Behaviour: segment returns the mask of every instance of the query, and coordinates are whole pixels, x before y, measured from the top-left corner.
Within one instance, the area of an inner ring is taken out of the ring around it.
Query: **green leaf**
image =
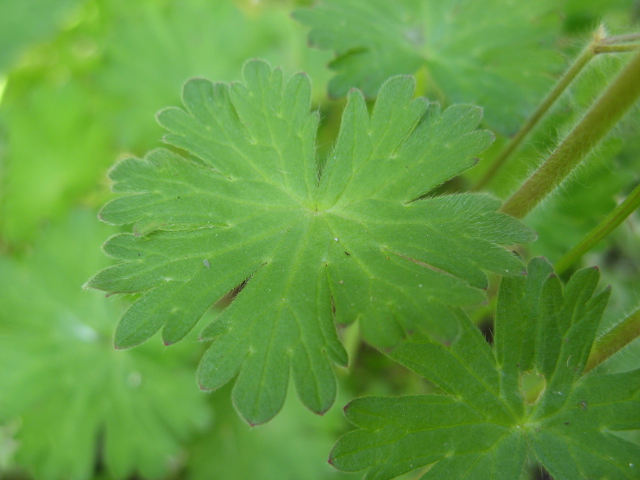
[[[329,52],[322,52],[306,47],[304,27],[290,18],[290,7],[284,2],[242,2],[238,0],[175,0],[170,2],[109,0],[104,21],[109,23],[108,37],[103,41],[105,62],[95,73],[95,81],[100,93],[108,95],[115,109],[112,129],[118,132],[122,147],[128,151],[139,152],[156,145],[161,131],[157,124],[148,121],[159,109],[179,102],[179,90],[185,79],[196,75],[227,81],[238,80],[244,63],[248,58],[266,58],[274,64],[283,65],[313,73],[316,98],[323,98],[330,73],[324,67],[330,56]],[[249,3],[243,9],[241,3]]]
[[[102,122],[104,114],[96,104],[95,93],[84,86],[73,82],[58,85],[38,75],[37,80],[26,80],[16,75],[16,82],[10,84],[0,107],[0,128],[3,132],[3,150],[0,161],[3,169],[0,188],[0,233],[4,241],[14,244],[33,240],[38,231],[38,227],[43,221],[61,218],[82,197],[86,198],[100,178],[104,175],[104,170],[112,161],[111,134]],[[34,131],[38,132],[38,141],[34,141]]]
[[[608,29],[617,27],[623,30],[629,26],[634,14],[634,5],[633,0],[568,0],[563,4],[564,16],[563,21],[565,30],[574,34],[579,33],[587,34],[592,32],[595,26],[600,25],[605,25]]]
[[[66,18],[80,2],[76,0],[3,0],[0,4],[0,73],[6,72],[29,45],[45,39],[63,25]]]
[[[201,387],[215,390],[238,375],[233,393],[234,403],[243,417],[253,424],[268,421],[282,406],[291,374],[302,402],[315,412],[322,413],[332,405],[336,388],[331,363],[345,365],[348,360],[333,323],[347,324],[359,319],[365,339],[380,348],[394,346],[408,330],[429,329],[445,341],[456,337],[459,327],[450,307],[478,303],[487,284],[483,269],[505,275],[520,273],[521,260],[500,246],[532,240],[532,232],[511,218],[495,212],[500,203],[486,195],[427,196],[432,189],[473,165],[475,156],[492,141],[489,132],[475,130],[482,114],[477,107],[458,105],[443,111],[421,98],[413,99],[413,79],[398,76],[384,85],[371,115],[360,92],[350,93],[337,142],[322,171],[318,172],[315,151],[318,114],[310,111],[310,82],[303,73],[284,81],[282,72],[259,60],[246,63],[243,83],[215,84],[196,78],[186,83],[183,98],[186,109],[170,108],[159,113],[159,122],[170,131],[165,141],[188,152],[186,157],[161,148],[142,159],[124,159],[110,172],[114,191],[124,194],[103,207],[101,219],[114,224],[133,224],[134,234],[116,235],[105,244],[104,251],[121,262],[92,277],[87,286],[110,292],[141,292],[145,293],[125,314],[116,332],[116,345],[122,349],[139,344],[161,329],[166,345],[182,339],[214,301],[248,279],[235,301],[203,332],[203,338],[215,340],[199,367]]]
[[[356,475],[336,472],[326,461],[326,453],[335,441],[337,431],[343,431],[347,425],[340,409],[332,409],[321,417],[309,415],[307,410],[293,396],[289,396],[279,416],[272,421],[258,428],[251,428],[238,417],[229,398],[230,388],[225,387],[220,395],[211,395],[212,408],[215,413],[211,428],[199,436],[196,442],[189,447],[189,454],[182,478],[186,480],[220,479],[229,480],[263,479],[355,480]]]
[[[493,349],[486,342],[478,330],[463,314],[459,314],[462,332],[458,339],[447,345],[419,335],[390,353],[391,357],[438,385],[445,394],[402,397],[367,397],[354,400],[345,409],[347,418],[361,429],[348,433],[339,440],[331,453],[330,462],[340,470],[354,472],[367,469],[366,479],[384,480],[432,464],[422,480],[459,478],[482,479],[519,479],[527,453],[532,454],[556,480],[582,478],[637,479],[640,455],[640,446],[622,439],[615,432],[640,429],[640,369],[618,374],[581,375],[609,294],[608,290],[595,294],[600,272],[594,268],[578,271],[563,288],[547,262],[539,258],[531,261],[526,276],[503,279],[500,288]],[[525,381],[530,375],[537,376],[540,390],[529,390]]]
[[[118,352],[112,346],[112,330],[123,310],[122,305],[95,292],[83,292],[79,286],[89,273],[106,265],[105,258],[96,251],[101,241],[112,229],[94,222],[94,214],[76,211],[65,223],[48,228],[29,256],[20,260],[0,258],[0,365],[0,422],[17,422],[15,461],[42,480],[76,480],[93,478],[96,462],[101,463],[111,479],[130,478],[135,472],[147,478],[165,478],[181,451],[180,446],[207,422],[208,412],[204,397],[194,384],[192,375],[194,343],[167,352],[161,346],[150,344],[134,351]]]
[[[338,72],[329,85],[329,92],[335,96],[344,96],[351,87],[360,87],[369,96],[375,96],[385,79],[393,75],[415,73],[422,68],[426,69],[426,87],[430,95],[444,96],[448,102],[470,102],[486,107],[485,117],[488,124],[507,133],[513,133],[549,86],[548,76],[557,69],[559,58],[549,49],[558,33],[557,22],[550,13],[558,4],[550,1],[520,2],[458,0],[444,2],[440,0],[372,0],[365,2],[358,0],[321,0],[316,7],[295,11],[294,17],[311,28],[309,42],[317,48],[336,51],[336,58],[329,66]]]

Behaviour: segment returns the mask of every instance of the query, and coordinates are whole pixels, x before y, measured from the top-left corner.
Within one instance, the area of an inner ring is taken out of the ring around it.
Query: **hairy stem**
[[[634,51],[640,49],[640,44],[626,44],[640,39],[640,34],[632,34],[608,37],[604,37],[604,30],[601,26],[594,34],[591,42],[581,53],[538,107],[527,121],[515,135],[473,188],[476,192],[483,189],[495,176],[521,144],[526,137],[535,127],[556,101],[583,69],[596,55],[604,53],[620,53]]]
[[[634,33],[632,34],[620,35],[603,38],[598,42],[602,45],[610,45],[627,43],[640,40],[640,33]]]
[[[597,45],[593,48],[594,54],[607,53],[622,53],[635,51],[640,49],[640,44],[630,44],[628,45]]]
[[[342,340],[348,355],[348,365],[347,370],[351,371],[356,362],[359,352],[361,344],[361,337],[359,325],[359,322],[354,322],[343,329],[342,334]]]
[[[576,245],[555,264],[554,268],[557,274],[561,274],[564,272],[602,239],[610,233],[621,223],[635,210],[640,206],[640,185],[638,185],[621,204],[616,207],[609,215],[592,230]]]
[[[595,54],[590,44],[579,56],[561,78],[552,90],[538,107],[528,120],[515,135],[473,188],[473,190],[478,191],[485,187],[495,175],[503,166],[507,160],[520,145],[524,139],[538,123],[560,96],[595,55]]]
[[[590,371],[634,340],[640,336],[640,308],[628,317],[597,339],[592,348],[583,373]]]
[[[523,218],[543,199],[557,187],[579,164],[586,156],[615,125],[630,108],[640,96],[640,52],[637,52],[568,135],[549,157],[503,205],[500,211],[518,218]]]

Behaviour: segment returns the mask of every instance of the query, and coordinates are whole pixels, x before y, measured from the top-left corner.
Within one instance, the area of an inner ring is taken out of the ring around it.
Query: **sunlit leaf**
[[[112,224],[133,224],[134,233],[115,236],[104,247],[106,253],[121,262],[92,277],[87,286],[110,292],[145,292],[125,314],[115,334],[118,347],[136,346],[162,328],[166,344],[177,342],[191,330],[206,309],[228,291],[248,279],[246,286],[221,316],[204,331],[203,337],[215,340],[200,365],[199,379],[204,388],[216,389],[238,375],[233,394],[235,406],[250,423],[266,422],[281,408],[291,374],[302,402],[315,412],[326,412],[336,395],[332,362],[343,366],[348,361],[334,326],[359,320],[365,339],[379,347],[391,347],[409,330],[428,329],[445,339],[456,337],[458,326],[450,308],[480,302],[487,280],[483,270],[509,275],[521,272],[520,260],[501,246],[532,240],[532,233],[510,217],[495,212],[500,202],[481,194],[429,196],[429,191],[473,165],[475,156],[492,141],[489,132],[475,130],[482,116],[479,108],[459,104],[444,111],[422,98],[413,99],[413,80],[399,76],[386,83],[371,114],[361,94],[355,90],[349,97],[337,142],[320,175],[314,153],[318,114],[310,111],[310,83],[303,73],[284,81],[282,72],[258,60],[246,63],[243,82],[229,85],[194,78],[185,85],[183,99],[186,110],[171,108],[159,113],[159,122],[171,132],[164,141],[188,152],[188,157],[163,149],[153,151],[144,159],[124,159],[111,172],[115,192],[123,194],[102,208],[101,217]]]
[[[135,351],[115,351],[112,344],[113,327],[122,312],[121,303],[92,292],[83,292],[80,287],[86,274],[108,263],[97,251],[100,240],[112,230],[95,222],[93,214],[75,213],[66,224],[50,227],[34,248],[34,252],[22,260],[0,259],[0,365],[0,422],[18,422],[16,461],[41,480],[91,479],[98,460],[112,478],[128,478],[136,472],[147,478],[162,478],[176,466],[182,443],[207,422],[208,410],[191,374],[193,353],[198,349],[192,342],[168,353],[158,345],[149,344]]]

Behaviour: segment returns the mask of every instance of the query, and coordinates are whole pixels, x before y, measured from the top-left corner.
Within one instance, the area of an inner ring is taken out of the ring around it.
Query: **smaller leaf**
[[[618,374],[581,375],[609,294],[608,290],[595,294],[599,277],[598,270],[593,268],[577,271],[564,288],[546,260],[534,259],[529,264],[527,276],[504,278],[500,286],[493,352],[473,323],[460,312],[458,316],[461,328],[459,337],[450,344],[444,344],[424,336],[416,336],[390,353],[391,357],[435,383],[447,395],[424,395],[397,398],[371,397],[354,400],[345,409],[346,417],[360,429],[348,433],[338,441],[331,453],[330,462],[339,469],[350,472],[367,470],[366,479],[385,480],[428,465],[433,465],[422,478],[428,480],[467,478],[512,480],[520,477],[527,454],[531,454],[558,480],[581,478],[636,479],[640,456],[640,447],[616,435],[616,431],[640,429],[640,369]],[[528,387],[520,380],[544,374],[535,391],[521,390]]]
[[[0,369],[0,422],[18,421],[16,461],[42,480],[74,479],[79,480],[94,478],[94,468],[98,459],[112,479],[125,479],[136,473],[147,478],[164,478],[170,471],[170,461],[180,452],[180,446],[207,422],[209,414],[203,397],[193,382],[193,344],[167,352],[161,346],[149,344],[132,351],[114,351],[111,337],[116,322],[123,309],[119,301],[79,289],[81,283],[89,273],[107,263],[97,250],[102,238],[113,230],[96,222],[94,213],[76,212],[64,223],[52,225],[35,245],[32,253],[24,259],[0,258],[0,364],[12,367]],[[73,238],[73,248],[68,247]]]

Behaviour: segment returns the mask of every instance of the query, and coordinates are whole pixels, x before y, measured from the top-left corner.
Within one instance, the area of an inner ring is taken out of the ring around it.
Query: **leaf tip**
[[[107,289],[105,288],[101,288],[99,285],[99,281],[97,286],[96,284],[96,279],[101,272],[99,272],[99,273],[93,276],[86,281],[81,287],[82,290],[87,290],[87,291],[91,290],[100,291],[107,291]],[[110,292],[106,293],[105,297],[108,297],[113,294],[119,292],[113,292],[109,293]]]
[[[294,74],[292,78],[295,77],[302,77],[306,79],[310,79],[310,77],[308,73],[304,71],[298,71],[298,72]]]

